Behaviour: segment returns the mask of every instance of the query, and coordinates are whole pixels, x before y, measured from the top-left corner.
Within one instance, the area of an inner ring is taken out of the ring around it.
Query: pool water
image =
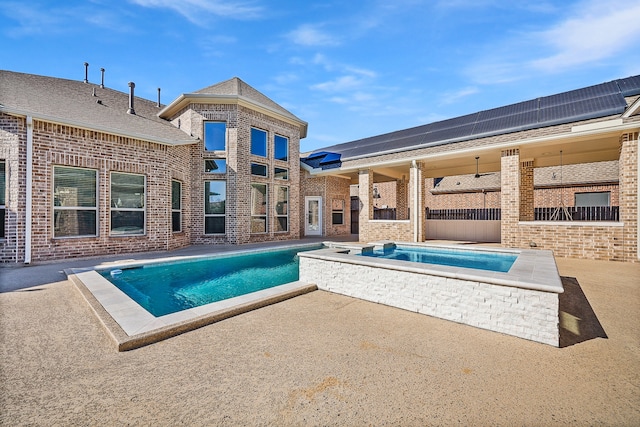
[[[247,294],[298,280],[299,279],[298,252],[319,249],[322,245],[310,247],[303,247],[242,254],[231,256],[148,264],[127,268],[123,267],[103,270],[99,273],[153,315],[157,317],[199,306]]]
[[[455,249],[400,246],[396,246],[395,248],[387,250],[375,250],[372,252],[362,252],[362,256],[376,257],[414,262],[470,268],[500,272],[508,272],[511,267],[517,258],[516,254]]]

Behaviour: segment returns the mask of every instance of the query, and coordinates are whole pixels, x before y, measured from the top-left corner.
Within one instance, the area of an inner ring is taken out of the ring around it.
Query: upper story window
[[[267,132],[256,128],[251,128],[251,154],[256,156],[267,157]]]
[[[251,174],[257,176],[267,177],[268,173],[267,166],[262,164],[256,163],[251,163]]]
[[[205,159],[204,162],[205,173],[215,173],[222,174],[226,173],[226,159]]]
[[[275,167],[274,170],[274,177],[275,179],[284,180],[288,180],[288,169]]]
[[[136,174],[112,172],[111,175],[111,235],[141,235],[145,233],[145,203],[146,183],[145,176]]]
[[[54,237],[67,237],[96,236],[98,220],[97,195],[97,170],[58,166],[53,167],[53,206],[54,218],[53,233]]]
[[[226,147],[226,123],[222,122],[206,121],[204,124],[204,143],[206,151],[225,151]]]
[[[274,140],[274,158],[277,160],[288,161],[288,138],[279,135],[275,135]]]
[[[6,206],[6,165],[5,161],[0,161],[0,239],[5,238],[5,228]]]

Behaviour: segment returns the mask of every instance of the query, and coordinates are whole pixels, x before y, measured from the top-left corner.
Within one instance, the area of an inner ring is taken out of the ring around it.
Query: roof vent
[[[134,93],[135,83],[133,82],[129,82],[128,85],[130,89],[129,98],[129,107],[127,111],[128,114],[136,115],[134,108]]]
[[[85,62],[84,61],[85,73],[84,83],[88,83],[88,69],[89,63]]]
[[[161,106],[160,98],[161,88],[157,88],[158,94],[157,103],[157,107],[160,108]]]
[[[101,74],[101,82],[100,87],[104,89],[105,85],[104,87],[104,74],[105,70],[104,68],[100,68]]]
[[[92,96],[94,97],[98,96],[96,94],[96,89],[94,86],[92,89]]]

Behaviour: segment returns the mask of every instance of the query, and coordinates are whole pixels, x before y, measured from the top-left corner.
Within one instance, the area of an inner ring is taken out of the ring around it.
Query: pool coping
[[[326,249],[305,252],[299,255],[305,257],[387,269],[473,281],[480,279],[491,284],[563,294],[564,290],[552,250],[544,250],[501,248],[482,247],[462,248],[458,245],[381,241],[368,243],[356,243],[324,242]],[[498,272],[460,267],[456,267],[372,257],[357,256],[353,254],[371,247],[379,247],[393,243],[402,246],[411,246],[449,249],[459,251],[476,251],[500,253],[517,254],[517,258],[508,272]]]
[[[132,261],[82,268],[72,268],[63,270],[70,281],[74,284],[105,328],[115,343],[118,351],[127,351],[160,341],[228,318],[317,290],[317,286],[299,281],[292,282],[244,295],[157,317],[151,314],[108,280],[98,273],[99,270],[127,267],[161,262],[183,260],[194,260],[206,258],[224,258],[240,254],[272,251],[273,247],[266,249],[250,249],[231,251],[220,253],[189,256],[169,257],[138,261]],[[317,246],[317,244],[298,244],[278,247],[279,250]]]

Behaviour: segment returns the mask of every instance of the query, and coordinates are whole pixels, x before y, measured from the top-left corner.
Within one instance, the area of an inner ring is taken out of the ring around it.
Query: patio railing
[[[489,208],[467,209],[432,209],[426,208],[426,219],[437,220],[501,220],[501,208]]]
[[[535,208],[534,213],[534,220],[539,221],[619,221],[619,206],[598,206],[596,207],[557,207]]]

